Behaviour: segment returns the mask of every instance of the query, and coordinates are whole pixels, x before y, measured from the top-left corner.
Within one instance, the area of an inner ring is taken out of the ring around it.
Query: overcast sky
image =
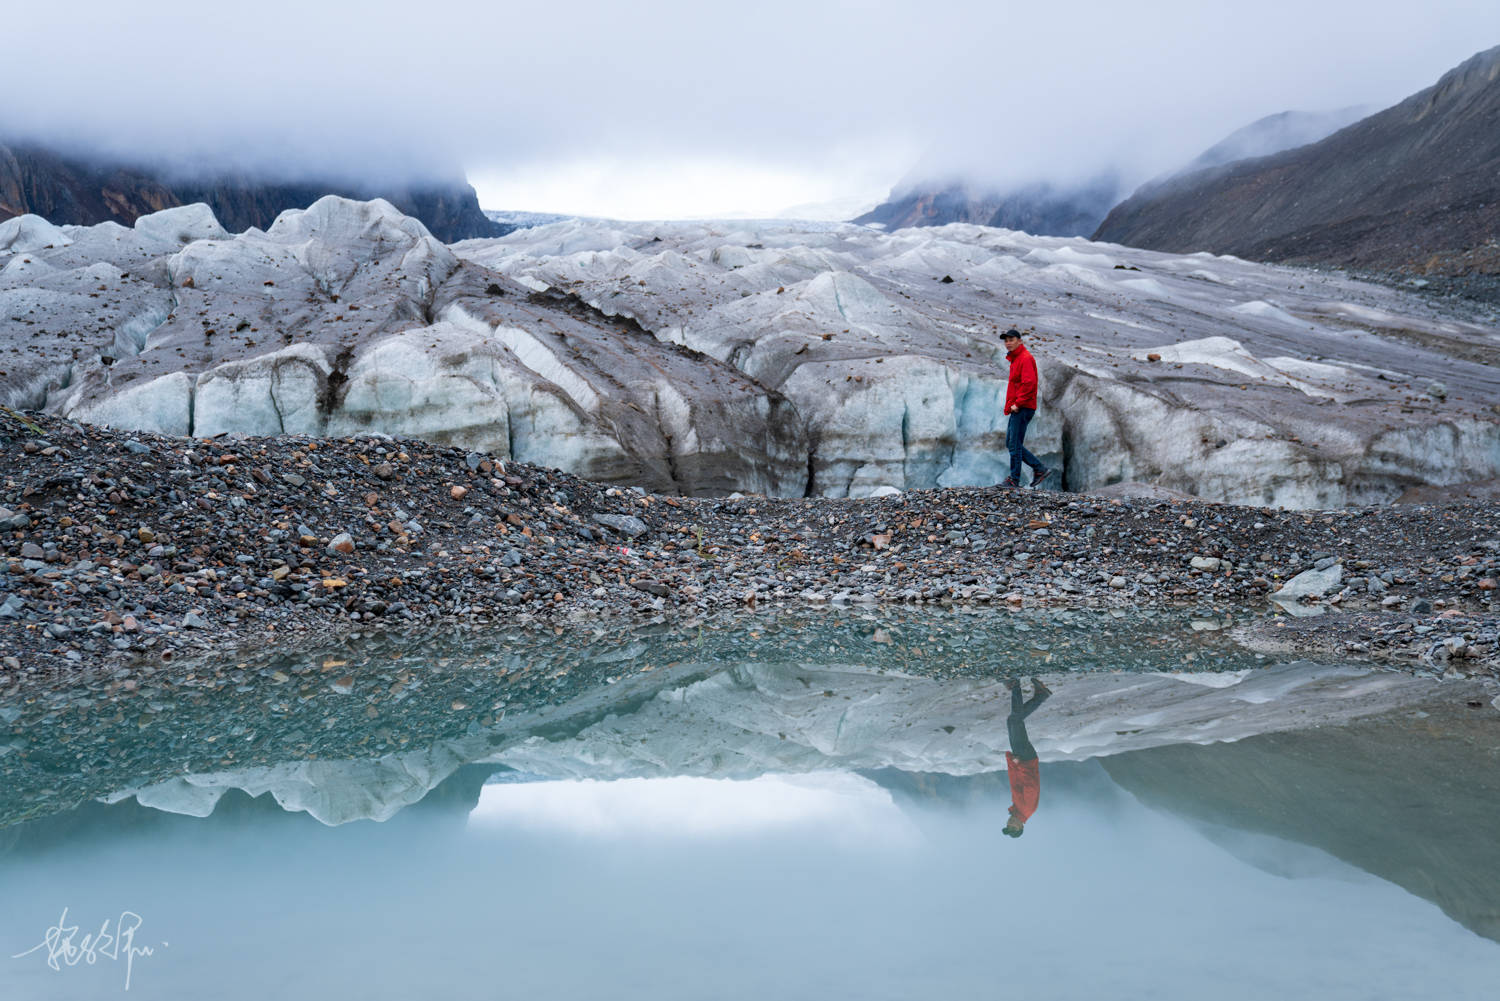
[[[843,199],[874,201],[916,167],[998,181],[1085,175],[1114,164],[1137,179],[1182,163],[1238,127],[1270,112],[1395,103],[1476,52],[1500,43],[1500,4],[1492,0],[1436,0],[1420,5],[1373,0],[1141,0],[1052,4],[957,0],[916,3],[776,0],[731,5],[692,0],[579,0],[565,5],[451,0],[335,5],[267,0],[249,5],[71,0],[66,5],[14,4],[5,17],[6,99],[0,103],[0,141],[29,136],[120,151],[278,165],[294,172],[313,166],[388,173],[462,169],[479,190],[483,206],[636,218],[774,214],[793,205]]]

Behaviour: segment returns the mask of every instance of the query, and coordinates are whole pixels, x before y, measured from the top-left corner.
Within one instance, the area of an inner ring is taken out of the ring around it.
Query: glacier
[[[1175,255],[962,224],[884,233],[867,227],[785,221],[646,223],[566,219],[495,238],[446,245],[388,203],[331,197],[283,214],[267,229],[228,234],[202,204],[142,216],[135,225],[57,226],[31,215],[0,223],[0,403],[119,427],[175,434],[407,435],[564,469],[597,480],[693,495],[745,493],[858,497],[934,487],[997,484],[1006,474],[1004,395],[1008,369],[998,335],[1012,325],[1024,331],[1041,370],[1041,407],[1027,442],[1076,491],[1130,484],[1216,501],[1308,508],[1387,502],[1409,489],[1500,477],[1500,336],[1491,322],[1448,314],[1418,296],[1329,273],[1199,254]]]

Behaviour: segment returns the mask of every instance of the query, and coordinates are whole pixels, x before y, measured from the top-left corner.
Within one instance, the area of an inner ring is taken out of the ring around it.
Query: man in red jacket
[[[1052,472],[1042,462],[1023,446],[1027,428],[1037,409],[1038,376],[1035,361],[1023,343],[1019,330],[1011,329],[1002,335],[1010,365],[1008,385],[1004,413],[1009,416],[1006,441],[1010,456],[1010,475],[1002,485],[1008,488],[1019,487],[1023,462],[1033,470],[1032,487],[1039,487]]]
[[[1008,682],[1011,693],[1011,710],[1007,720],[1011,749],[1006,752],[1007,773],[1013,796],[1007,823],[1001,830],[1005,835],[1017,838],[1021,836],[1026,822],[1038,807],[1040,784],[1038,755],[1029,740],[1025,726],[1025,719],[1052,693],[1038,678],[1032,678],[1033,696],[1023,704],[1020,683],[1015,678]]]

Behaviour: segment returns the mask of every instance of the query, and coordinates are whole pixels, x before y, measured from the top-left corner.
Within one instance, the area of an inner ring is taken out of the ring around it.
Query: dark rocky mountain
[[[899,185],[887,201],[852,221],[861,224],[880,223],[888,230],[962,222],[1019,230],[1036,235],[1091,236],[1128,190],[1117,173],[1108,170],[1073,186],[1040,182],[1008,187],[978,185],[964,182],[909,181]],[[1288,111],[1265,117],[1236,131],[1181,168],[1148,184],[1157,186],[1172,177],[1250,157],[1264,155],[1314,142],[1366,115],[1368,108],[1358,107],[1326,112]]]
[[[1403,269],[1448,273],[1497,257],[1479,252],[1500,238],[1500,46],[1477,55],[1443,76],[1434,86],[1308,146],[1192,173],[1140,191],[1115,208],[1095,233],[1095,239],[1172,252],[1212,251],[1258,260],[1323,263],[1374,269]]]
[[[895,191],[889,200],[852,221],[859,224],[880,223],[888,230],[914,226],[933,226],[962,222],[1022,231],[1035,235],[1075,236],[1091,234],[1123,192],[1119,177],[1107,172],[1075,186],[1063,186],[1042,182],[1002,189],[983,189],[960,182],[908,185]]]
[[[290,208],[305,208],[327,193],[361,199],[384,198],[405,214],[418,218],[440,241],[449,242],[478,237],[501,236],[515,228],[493,222],[482,213],[474,189],[462,180],[446,183],[369,184],[341,182],[267,180],[234,173],[183,179],[161,170],[64,154],[37,145],[0,145],[0,220],[32,212],[56,224],[91,225],[110,220],[130,226],[138,216],[196,202],[206,202],[222,225],[232,231],[269,227],[279,213]]]

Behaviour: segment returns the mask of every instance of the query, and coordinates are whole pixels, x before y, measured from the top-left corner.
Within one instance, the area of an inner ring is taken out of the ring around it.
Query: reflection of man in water
[[[1052,692],[1036,678],[1032,678],[1033,696],[1023,703],[1020,681],[1012,679],[1008,682],[1011,694],[1011,708],[1007,723],[1011,748],[1006,754],[1007,770],[1013,798],[1008,820],[1001,832],[1011,837],[1021,837],[1025,823],[1037,808],[1040,788],[1038,756],[1027,735],[1025,720]]]

